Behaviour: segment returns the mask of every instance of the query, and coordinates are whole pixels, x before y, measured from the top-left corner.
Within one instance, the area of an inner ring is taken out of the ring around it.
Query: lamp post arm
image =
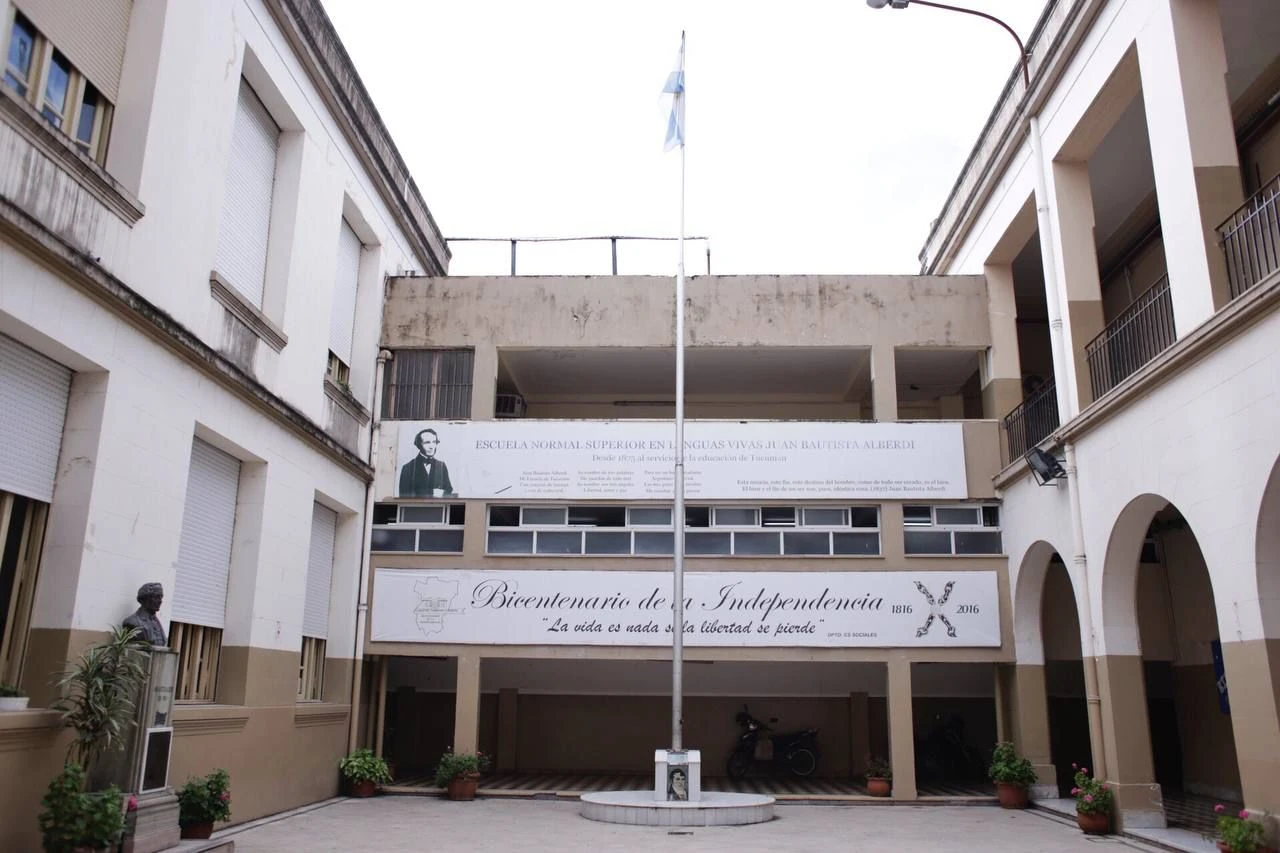
[[[1008,24],[992,15],[976,10],[934,2],[930,0],[909,0],[916,5],[927,6],[977,16],[998,24],[1012,36],[1018,45],[1020,60],[1025,86],[1029,89],[1030,84],[1027,52],[1021,39],[1018,35]]]

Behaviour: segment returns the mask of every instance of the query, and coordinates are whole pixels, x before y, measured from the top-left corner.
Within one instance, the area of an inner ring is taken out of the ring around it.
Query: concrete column
[[[1229,300],[1225,261],[1217,242],[1216,227],[1244,202],[1233,120],[1225,82],[1227,66],[1218,1],[1210,0],[1158,0],[1137,40],[1143,94],[1175,324],[1179,337],[1187,334]]]
[[[501,688],[499,692],[498,705],[498,728],[496,768],[499,772],[512,772],[517,770],[518,729],[518,691],[514,688]]]
[[[865,773],[870,750],[869,733],[868,695],[864,692],[852,692],[849,697],[850,721],[850,776],[857,777]]]
[[[984,361],[982,376],[983,413],[986,418],[1001,418],[1022,402],[1021,372],[1016,322],[1017,318],[1012,264],[987,264],[984,268],[988,291],[988,312],[992,343]]]
[[[905,554],[903,514],[903,504],[894,502],[881,503],[880,511],[881,555],[891,566],[895,561],[905,560]]]
[[[911,661],[904,656],[891,657],[888,663],[887,711],[890,747],[890,762],[893,774],[892,787],[892,798],[898,800],[917,800],[914,748],[913,700],[911,681]]]
[[[471,403],[471,419],[476,420],[490,420],[494,418],[498,364],[497,348],[492,346],[476,346],[474,353],[472,398]]]
[[[1053,200],[1050,210],[1054,241],[1059,248],[1057,255],[1060,308],[1066,354],[1066,377],[1055,377],[1058,383],[1065,382],[1074,411],[1079,411],[1092,402],[1091,380],[1086,357],[1086,346],[1104,329],[1104,319],[1094,231],[1094,211],[1087,162],[1056,162],[1051,163],[1049,192]]]
[[[1097,658],[1097,670],[1101,697],[1103,738],[1107,779],[1115,793],[1116,815],[1119,828],[1161,827],[1165,826],[1160,785],[1155,784],[1142,658],[1137,655],[1110,655]]]
[[[470,651],[459,655],[456,659],[455,729],[453,743],[454,753],[475,752],[478,747],[478,736],[480,693],[480,671],[481,659],[477,652]]]
[[[898,417],[898,406],[896,380],[895,353],[892,345],[880,344],[871,347],[871,361],[873,412],[874,421],[896,421]]]
[[[1036,798],[1054,798],[1058,797],[1056,769],[1052,762],[1044,666],[1019,664],[1012,668],[1012,703],[1013,709],[1012,730],[1013,740],[1020,754],[1031,761],[1038,778],[1032,793]]]
[[[993,668],[993,690],[996,720],[996,739],[1001,742],[1013,740],[1010,686],[1012,679],[1009,665],[995,664]]]
[[[389,661],[388,656],[380,656],[377,661],[376,706],[375,725],[373,739],[373,748],[376,755],[382,758],[384,750],[386,701]],[[403,714],[403,706],[399,706],[402,714]]]
[[[1233,731],[1245,806],[1251,810],[1266,811],[1273,815],[1270,840],[1273,847],[1280,836],[1280,639],[1260,639],[1251,641],[1222,644]]]

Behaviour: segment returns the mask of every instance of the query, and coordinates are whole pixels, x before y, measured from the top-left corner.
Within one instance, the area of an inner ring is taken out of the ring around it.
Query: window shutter
[[[334,560],[337,513],[315,502],[313,506],[313,517],[305,596],[302,632],[304,636],[326,639],[329,616],[332,569]]]
[[[47,39],[113,103],[117,102],[119,86],[133,4],[133,0],[94,0],[90,2],[70,3],[63,0],[20,0],[19,9]]]
[[[252,306],[262,306],[277,149],[280,132],[265,107],[246,82],[241,79],[230,156],[227,169],[215,268]]]
[[[359,237],[343,218],[339,233],[335,283],[332,306],[329,347],[346,365],[351,366],[353,327],[357,296],[359,265],[363,247]]]
[[[71,370],[0,334],[0,433],[6,437],[0,444],[0,489],[49,503],[52,498],[71,378]]]
[[[240,470],[240,461],[197,438],[193,442],[171,616],[176,621],[219,628],[224,628],[227,590],[231,557]]]

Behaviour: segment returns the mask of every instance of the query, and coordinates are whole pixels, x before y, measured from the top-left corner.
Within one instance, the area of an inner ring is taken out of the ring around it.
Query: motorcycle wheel
[[[817,764],[817,758],[813,751],[807,748],[801,747],[790,753],[787,757],[787,765],[794,775],[807,778],[815,772]]]
[[[736,752],[731,754],[727,761],[726,766],[727,775],[732,779],[740,779],[745,778],[750,767],[752,761],[751,757],[740,752]]]

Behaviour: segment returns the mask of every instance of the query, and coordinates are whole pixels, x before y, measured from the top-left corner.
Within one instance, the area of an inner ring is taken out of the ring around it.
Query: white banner
[[[836,647],[999,647],[1000,635],[996,571],[890,572],[690,572],[685,575],[685,643],[698,646]],[[667,572],[415,570],[376,568],[371,623],[372,641],[466,644],[670,646],[672,623],[671,574]]]
[[[396,496],[528,500],[670,500],[674,494],[674,427],[664,421],[508,421],[400,422],[393,487]],[[962,499],[968,497],[962,423],[759,422],[690,421],[686,425],[686,496],[691,499]]]

